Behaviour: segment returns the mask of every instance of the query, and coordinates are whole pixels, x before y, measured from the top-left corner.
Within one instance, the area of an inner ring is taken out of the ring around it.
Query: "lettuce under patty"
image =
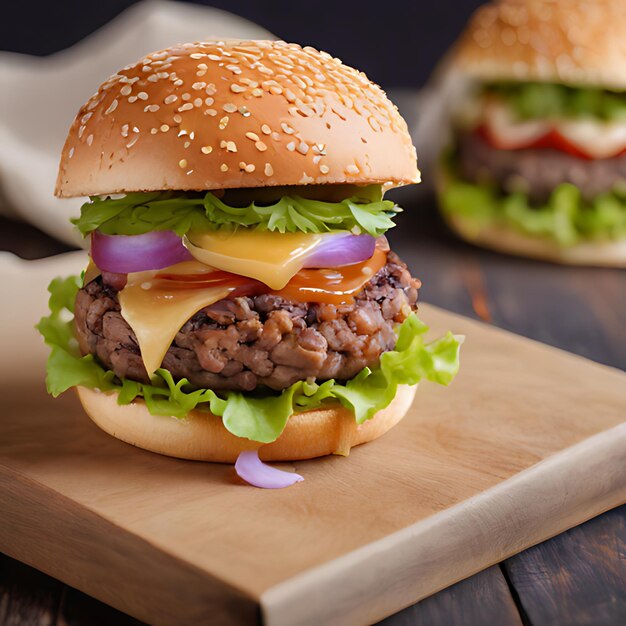
[[[612,191],[597,196],[590,201],[585,200],[577,187],[569,183],[563,183],[556,187],[546,203],[539,205],[533,204],[527,195],[520,191],[505,195],[495,184],[477,183],[462,180],[455,171],[454,167],[447,163],[445,167],[444,181],[440,194],[440,204],[444,212],[458,215],[482,225],[496,224],[516,229],[529,235],[550,239],[565,247],[583,242],[615,240],[626,238],[626,189],[616,188]]]
[[[612,121],[626,118],[626,93],[596,88],[569,86],[551,83],[529,82],[510,82],[485,85],[484,93],[495,95],[504,100],[521,120],[554,118],[559,119],[591,117],[606,121]]]
[[[391,201],[383,200],[380,186],[362,187],[362,192],[339,202],[329,202],[292,195],[286,195],[270,204],[258,204],[254,202],[242,207],[227,204],[210,191],[205,193],[181,192],[163,192],[129,193],[120,198],[108,198],[93,197],[81,207],[81,216],[71,221],[85,237],[96,229],[107,235],[138,235],[153,231],[170,230],[181,236],[192,230],[203,231],[225,228],[248,227],[268,231],[321,233],[332,231],[351,231],[356,230],[378,237],[395,225],[392,219],[401,209]]]
[[[366,368],[343,385],[332,380],[320,384],[304,381],[295,383],[281,393],[263,392],[252,393],[222,392],[194,388],[184,379],[176,383],[167,369],[159,369],[152,385],[125,379],[119,380],[112,371],[107,371],[90,355],[81,357],[73,331],[72,314],[76,295],[82,284],[80,277],[55,278],[48,287],[50,315],[41,319],[37,328],[51,349],[47,364],[47,390],[55,397],[74,386],[118,392],[118,404],[128,404],[137,398],[142,398],[151,414],[184,418],[191,409],[210,410],[214,414],[222,417],[225,427],[236,436],[266,443],[274,441],[281,433],[292,414],[338,401],[354,413],[357,423],[362,423],[390,404],[400,384],[414,385],[424,379],[447,386],[453,380],[459,368],[460,340],[450,333],[430,343],[425,343],[424,335],[428,329],[413,313],[399,328],[395,350],[383,354],[378,369]]]

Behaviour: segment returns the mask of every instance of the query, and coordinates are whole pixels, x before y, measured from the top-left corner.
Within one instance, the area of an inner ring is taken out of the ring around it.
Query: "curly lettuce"
[[[128,404],[139,398],[143,399],[151,414],[184,418],[191,409],[209,410],[223,419],[224,426],[236,436],[268,444],[279,437],[291,415],[337,401],[354,413],[357,423],[361,424],[390,404],[396,394],[398,385],[414,385],[424,379],[447,386],[458,372],[460,340],[450,333],[430,343],[425,342],[424,335],[428,329],[413,313],[399,328],[396,349],[383,354],[378,369],[366,368],[344,384],[331,380],[321,383],[300,381],[281,392],[259,391],[255,393],[223,392],[195,388],[185,379],[176,382],[168,370],[159,369],[151,385],[125,379],[119,380],[112,371],[105,370],[91,355],[81,356],[73,331],[71,315],[76,294],[82,283],[80,277],[54,278],[49,287],[49,315],[41,319],[37,328],[51,349],[47,364],[47,390],[54,397],[75,386],[118,392],[118,404]]]
[[[470,219],[480,225],[496,224],[513,228],[526,234],[552,240],[564,247],[590,241],[618,240],[626,237],[626,189],[617,188],[597,196],[590,201],[585,200],[576,185],[564,183],[555,188],[547,202],[540,205],[532,203],[527,195],[520,191],[504,195],[495,184],[477,183],[462,180],[450,166],[446,168],[445,181],[440,192],[440,204],[444,212]]]
[[[626,93],[587,87],[576,87],[552,83],[530,82],[507,82],[487,85],[484,90],[486,94],[493,94],[503,100],[521,120],[550,118],[557,119],[573,119],[589,117],[607,121],[612,121],[626,118]]]
[[[332,231],[357,231],[378,237],[394,226],[393,217],[402,210],[392,202],[383,200],[380,185],[361,188],[358,194],[337,202],[329,202],[292,195],[285,195],[269,203],[252,202],[246,206],[231,206],[212,193],[174,192],[130,193],[119,198],[93,197],[81,207],[81,216],[71,221],[85,237],[96,229],[107,235],[137,235],[160,230],[171,230],[182,236],[192,230],[203,231],[227,228],[248,227],[268,231],[320,233]]]

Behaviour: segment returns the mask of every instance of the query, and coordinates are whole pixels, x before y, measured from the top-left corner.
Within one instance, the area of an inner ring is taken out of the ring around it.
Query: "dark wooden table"
[[[432,198],[403,198],[405,210],[398,227],[390,233],[391,243],[422,281],[421,299],[619,368],[626,369],[626,270],[567,268],[494,254],[458,242],[448,233],[436,215]],[[467,626],[532,624],[537,625],[626,625],[626,506],[622,506],[526,551],[426,599],[382,622],[387,626],[415,625],[446,626],[457,624]],[[64,584],[0,554],[0,625],[74,626],[130,625],[138,622]],[[61,252],[67,248],[31,227],[0,218],[0,249],[10,250],[26,258],[38,258]]]

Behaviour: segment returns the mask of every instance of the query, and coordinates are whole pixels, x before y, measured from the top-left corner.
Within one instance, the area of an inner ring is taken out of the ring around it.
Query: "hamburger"
[[[451,228],[470,242],[497,250],[564,263],[626,267],[626,53],[622,40],[626,27],[626,4],[619,2],[587,0],[550,1],[508,0],[483,6],[475,13],[452,56],[453,71],[470,83],[467,98],[462,101],[454,121],[454,141],[451,149],[445,156],[439,179],[440,205]]]
[[[400,209],[382,195],[390,187],[419,182],[416,156],[404,121],[382,90],[360,73],[327,54],[280,41],[211,41],[178,45],[150,54],[109,78],[78,112],[62,152],[56,189],[59,197],[90,196],[73,223],[90,242],[90,262],[82,277],[57,278],[50,286],[50,314],[38,326],[51,350],[47,368],[47,389],[54,396],[74,387],[86,412],[100,428],[121,440],[152,451],[181,458],[232,463],[245,454],[278,461],[348,453],[351,447],[381,436],[404,416],[422,378],[447,385],[458,371],[459,340],[450,334],[426,344],[425,326],[415,315],[419,282],[390,248],[384,236]]]

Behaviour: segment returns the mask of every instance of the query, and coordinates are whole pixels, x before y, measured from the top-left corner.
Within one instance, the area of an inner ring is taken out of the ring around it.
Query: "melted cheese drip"
[[[219,269],[259,280],[274,290],[281,290],[303,266],[307,254],[321,243],[323,236],[319,234],[299,233],[283,233],[243,229],[233,232],[191,233],[184,239],[184,243],[194,257],[200,261]]]
[[[96,266],[90,256],[89,258],[89,262],[84,274],[83,279],[83,285],[86,285],[97,277],[101,274],[101,270]]]
[[[127,284],[118,296],[121,307],[121,314],[135,333],[147,372],[151,374],[161,366],[164,357],[178,332],[185,322],[201,309],[226,297],[236,287],[221,286],[189,289],[181,289],[171,282],[156,278],[159,270],[133,273],[129,274]],[[183,262],[167,269],[169,274],[196,274],[209,272],[213,269],[196,262]]]

